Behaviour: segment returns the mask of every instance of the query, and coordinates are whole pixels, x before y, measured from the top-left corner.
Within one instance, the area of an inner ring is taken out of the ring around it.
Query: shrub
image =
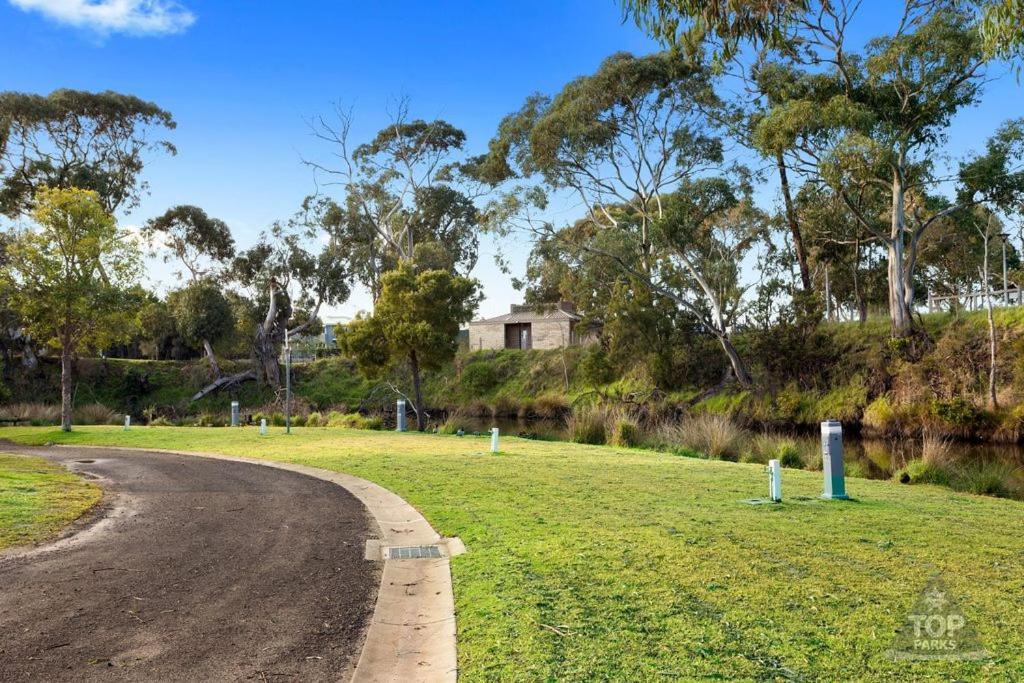
[[[174,426],[173,422],[167,418],[162,416],[158,416],[153,418],[148,422],[148,426],[152,427],[165,426]]]
[[[496,398],[491,411],[492,415],[496,417],[513,417],[517,415],[519,411],[519,404],[514,398],[502,395]]]
[[[990,416],[963,397],[957,397],[946,401],[934,401],[931,406],[931,414],[940,420],[944,427],[955,433],[965,436],[970,436],[986,426],[990,421]]]
[[[78,424],[87,425],[96,425],[117,424],[119,421],[119,415],[109,408],[99,403],[93,403],[78,407],[74,410],[73,421]]]
[[[744,432],[731,418],[724,414],[701,413],[680,422],[677,429],[677,435],[681,444],[709,458],[715,459],[734,460],[738,459],[745,436]]]
[[[569,404],[564,396],[555,394],[545,394],[536,398],[534,404],[534,412],[538,417],[548,419],[556,419],[565,416],[570,410]]]
[[[589,405],[576,407],[566,420],[567,428],[570,440],[576,443],[599,445],[607,443],[607,432],[608,410],[602,406]]]
[[[1021,491],[1017,478],[1017,467],[1011,463],[1000,461],[991,461],[970,466],[963,468],[952,483],[953,488],[957,490],[982,495],[987,495],[1005,498],[1020,497]]]
[[[590,345],[583,353],[577,366],[577,376],[586,386],[598,386],[610,383],[615,380],[615,369],[605,351],[598,345]]]
[[[743,459],[748,462],[757,462],[766,464],[771,460],[775,459],[779,460],[782,467],[798,469],[804,467],[804,463],[799,446],[795,440],[787,437],[767,434],[761,434],[753,437]]]
[[[499,381],[494,366],[485,361],[470,362],[462,371],[460,382],[465,394],[475,398],[486,394],[494,388]]]
[[[2,414],[9,418],[27,422],[35,426],[54,424],[60,421],[60,406],[40,403],[18,403],[2,407]]]
[[[316,411],[309,414],[306,421],[306,426],[311,427],[321,427],[326,426],[326,420],[320,412]]]
[[[308,419],[306,416],[300,414],[300,415],[293,416],[291,421],[293,426],[299,427],[303,427],[307,425]]]
[[[470,421],[468,417],[458,410],[449,412],[445,419],[438,428],[439,433],[446,434],[456,434],[461,430],[465,433],[470,432]]]
[[[642,440],[641,430],[637,421],[632,418],[625,416],[620,416],[614,420],[608,444],[619,447],[635,447],[640,445]]]
[[[886,434],[895,431],[898,426],[898,418],[896,412],[888,398],[884,396],[880,396],[870,403],[865,410],[862,420],[863,425],[876,432],[882,434]]]
[[[931,484],[949,486],[951,481],[950,473],[947,469],[936,464],[917,459],[909,462],[902,468],[894,473],[894,478],[903,484]]]
[[[341,413],[337,411],[333,411],[328,415],[327,426],[336,428],[367,429],[379,429],[383,428],[383,419],[377,416],[368,417],[356,412],[348,413]]]
[[[212,413],[203,413],[198,416],[196,423],[196,426],[203,427],[222,427],[228,423],[223,416],[211,414]]]
[[[286,420],[284,414],[280,412],[274,412],[270,417],[270,424],[278,427],[285,426]]]

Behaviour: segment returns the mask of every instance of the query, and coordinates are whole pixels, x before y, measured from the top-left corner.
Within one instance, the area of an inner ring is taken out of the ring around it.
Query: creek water
[[[875,479],[888,479],[908,462],[921,456],[922,445],[920,440],[904,439],[869,439],[846,433],[844,437],[844,459],[849,463],[854,463],[861,475]],[[470,432],[486,433],[495,425],[504,434],[547,440],[568,441],[568,431],[564,421],[543,419],[487,418],[466,418]],[[949,442],[950,455],[958,462],[965,464],[980,464],[992,462],[1005,462],[1024,468],[1024,447],[1017,444],[1002,444]],[[795,442],[808,469],[820,469],[821,457],[821,443],[818,434],[783,434]]]

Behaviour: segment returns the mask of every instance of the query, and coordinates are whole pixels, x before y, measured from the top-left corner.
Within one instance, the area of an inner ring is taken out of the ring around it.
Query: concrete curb
[[[418,511],[394,493],[372,482],[351,475],[298,464],[213,453],[127,447],[67,444],[67,447],[103,450],[138,451],[210,458],[264,466],[295,472],[333,483],[347,490],[364,504],[379,528],[380,540],[368,542],[367,557],[375,559],[382,557],[380,550],[388,547],[440,545],[442,558],[420,559],[386,559],[372,619],[352,679],[356,683],[404,681],[448,682],[457,680],[456,631],[455,611],[449,557],[466,551],[459,539],[443,539]]]

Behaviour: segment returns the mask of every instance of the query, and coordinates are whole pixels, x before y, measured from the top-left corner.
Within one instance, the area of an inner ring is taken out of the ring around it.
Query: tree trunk
[[[996,366],[997,352],[996,331],[991,294],[991,289],[989,277],[989,236],[987,227],[984,237],[984,251],[982,279],[982,284],[984,288],[987,313],[989,340],[990,362],[988,388],[990,409],[998,410],[998,402],[996,388]]]
[[[891,321],[892,334],[895,338],[908,336],[912,330],[913,321],[910,309],[912,281],[912,268],[905,267],[905,246],[906,224],[905,190],[902,173],[902,154],[900,168],[894,170],[892,186],[891,226],[888,244],[888,265],[887,269],[888,291],[888,302]],[[916,249],[916,242],[912,246],[912,250]]]
[[[791,233],[799,267],[802,287],[805,292],[812,292],[812,285],[805,248],[803,242],[798,220],[792,198],[785,161],[781,152],[775,156],[785,208],[786,217]]]
[[[417,431],[425,431],[425,407],[423,403],[419,364],[415,350],[410,352],[409,358],[413,381],[414,393],[413,397],[415,402],[417,427]]]
[[[742,359],[727,335],[717,335],[721,345],[728,358],[734,375],[738,383],[744,387],[749,387],[754,383]]]
[[[221,372],[212,345],[207,339],[203,339],[202,342],[210,364],[214,379],[219,379],[221,376]]]
[[[254,350],[258,367],[258,376],[265,381],[267,385],[276,390],[280,387],[280,370],[274,337],[277,313],[276,288],[272,282],[270,288],[270,300],[267,313],[263,322],[257,329],[256,337],[254,341]]]
[[[66,432],[72,431],[72,395],[73,373],[73,347],[69,340],[65,339],[62,343],[61,352],[61,429]]]

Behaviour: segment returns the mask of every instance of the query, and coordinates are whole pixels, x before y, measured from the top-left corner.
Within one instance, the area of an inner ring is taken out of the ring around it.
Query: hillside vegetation
[[[786,325],[737,333],[737,345],[752,367],[757,383],[754,389],[740,391],[728,385],[710,393],[725,369],[710,340],[676,352],[671,373],[653,372],[644,360],[615,361],[596,346],[552,351],[485,351],[459,354],[451,364],[425,378],[424,392],[437,424],[443,412],[483,416],[562,418],[581,406],[601,404],[623,407],[640,420],[676,416],[682,412],[724,414],[749,427],[780,429],[812,428],[823,419],[841,419],[850,428],[885,436],[916,436],[924,432],[961,438],[1017,442],[1024,432],[1024,308],[996,310],[1000,349],[997,369],[999,407],[993,411],[985,399],[988,359],[986,322],[983,313],[927,315],[922,320],[927,336],[893,341],[886,321],[823,324],[810,333]],[[254,383],[192,403],[189,397],[209,380],[207,361],[171,362],[81,359],[75,394],[76,405],[101,404],[121,414],[188,422],[206,414],[225,415],[233,398],[239,400],[247,413],[281,411],[280,397]],[[397,372],[382,382],[366,380],[345,358],[331,357],[294,366],[294,387],[298,414],[390,410],[399,390],[407,391],[408,379]],[[8,367],[10,403],[55,403],[59,398],[58,366],[44,361],[32,374]]]

